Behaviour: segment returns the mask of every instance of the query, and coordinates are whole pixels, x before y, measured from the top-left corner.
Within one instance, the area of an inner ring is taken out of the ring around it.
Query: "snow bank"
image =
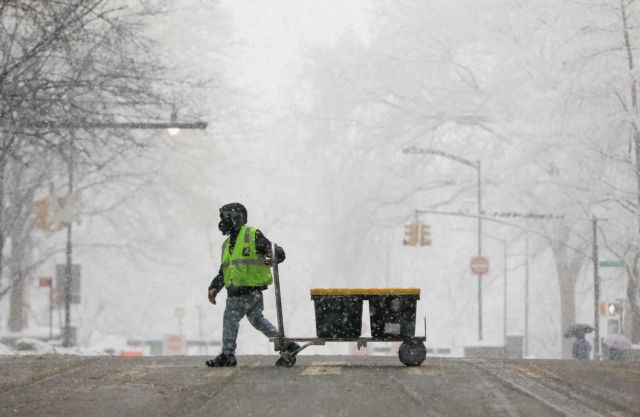
[[[10,347],[6,345],[0,343],[0,355],[15,355],[16,353],[16,351]]]

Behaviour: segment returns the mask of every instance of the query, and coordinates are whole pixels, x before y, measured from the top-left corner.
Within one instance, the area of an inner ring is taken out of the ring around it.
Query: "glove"
[[[218,290],[214,289],[210,289],[208,292],[208,298],[209,302],[215,305],[216,303],[216,297],[218,293]]]
[[[271,254],[271,257],[267,257],[264,262],[265,265],[269,266],[273,266],[274,264],[274,258],[277,259],[277,263],[280,263],[285,260],[284,253],[283,249],[277,245],[274,245],[275,250],[276,254]],[[280,253],[281,253],[282,258],[280,259],[279,260],[279,256],[276,255]]]

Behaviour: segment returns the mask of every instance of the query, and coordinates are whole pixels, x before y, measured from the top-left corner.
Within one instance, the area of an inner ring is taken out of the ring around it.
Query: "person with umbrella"
[[[608,348],[608,358],[611,360],[622,360],[624,356],[624,351],[631,349],[632,345],[631,341],[625,336],[621,334],[613,334],[605,337],[603,342]]]
[[[570,327],[564,334],[565,338],[576,337],[572,347],[572,355],[575,359],[582,360],[589,360],[592,347],[590,342],[585,339],[585,334],[593,331],[594,330],[591,326],[584,324],[577,324]]]

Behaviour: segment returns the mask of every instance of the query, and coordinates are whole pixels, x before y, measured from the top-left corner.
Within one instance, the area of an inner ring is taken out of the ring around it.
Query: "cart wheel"
[[[399,348],[399,359],[404,365],[409,366],[418,366],[423,363],[426,358],[426,348],[423,342],[419,340],[410,340],[402,343]]]
[[[281,355],[281,357],[277,360],[275,365],[277,366],[288,367],[292,367],[296,362],[296,357],[288,353],[286,353]]]

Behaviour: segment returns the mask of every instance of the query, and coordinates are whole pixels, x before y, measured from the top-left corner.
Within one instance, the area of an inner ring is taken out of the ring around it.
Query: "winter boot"
[[[221,353],[215,358],[206,361],[205,364],[210,367],[233,367],[237,365],[237,362],[234,353],[229,354]]]

